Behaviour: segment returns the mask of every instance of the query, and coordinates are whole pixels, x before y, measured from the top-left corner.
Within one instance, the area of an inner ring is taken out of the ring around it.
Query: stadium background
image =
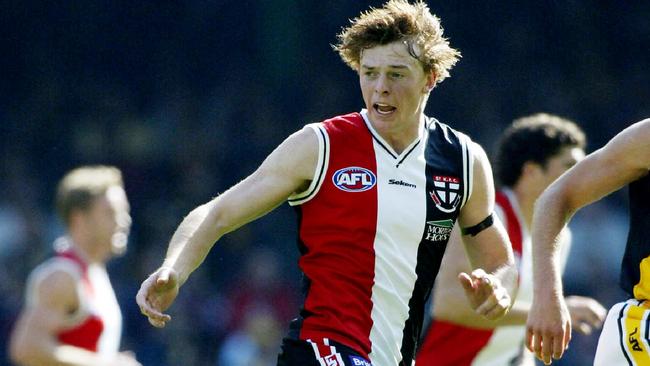
[[[124,173],[134,221],[128,254],[108,265],[124,314],[123,348],[134,350],[144,365],[238,365],[227,357],[234,348],[240,353],[261,345],[274,361],[277,343],[300,304],[294,212],[287,206],[223,239],[184,288],[171,313],[176,319],[163,331],[151,328],[132,300],[142,279],[160,263],[171,234],[185,213],[250,174],[276,144],[306,123],[363,107],[355,75],[330,48],[336,35],[352,16],[380,1],[248,1],[244,0],[43,2],[27,0],[3,2],[0,20],[0,260],[2,279],[0,283],[0,364],[7,364],[5,340],[22,301],[24,281],[29,269],[49,255],[52,241],[62,230],[51,209],[54,185],[66,170],[83,163],[116,164]],[[567,1],[428,1],[432,11],[440,16],[451,43],[464,54],[451,76],[432,92],[427,113],[469,134],[493,154],[495,138],[514,117],[544,110],[577,120],[587,132],[591,152],[632,122],[648,116],[650,93],[650,3],[646,1]],[[620,258],[626,235],[627,198],[623,190],[579,213],[572,223],[576,240],[565,278],[566,293],[593,295],[608,307],[624,296],[617,286]],[[598,334],[588,337],[574,334],[573,344],[559,365],[590,365]],[[262,356],[259,365],[273,364]]]

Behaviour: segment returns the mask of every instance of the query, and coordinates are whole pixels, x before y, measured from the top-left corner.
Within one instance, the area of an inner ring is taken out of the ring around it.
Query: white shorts
[[[631,299],[624,302],[615,304],[609,311],[600,336],[593,366],[650,366],[650,301],[643,301]]]

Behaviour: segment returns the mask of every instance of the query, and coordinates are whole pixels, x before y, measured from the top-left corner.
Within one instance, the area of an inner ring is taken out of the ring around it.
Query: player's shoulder
[[[28,287],[42,295],[46,295],[51,293],[64,292],[69,292],[76,289],[77,283],[82,277],[82,270],[78,264],[69,259],[61,257],[54,257],[45,261],[39,265],[30,273],[28,281]]]
[[[629,135],[632,142],[632,147],[635,148],[644,149],[645,152],[650,151],[650,118],[639,121],[627,128],[625,132]]]
[[[644,119],[629,126],[624,129],[615,136],[601,149],[598,152],[609,160],[614,160],[625,161],[631,164],[636,168],[641,169],[650,169],[650,119]]]

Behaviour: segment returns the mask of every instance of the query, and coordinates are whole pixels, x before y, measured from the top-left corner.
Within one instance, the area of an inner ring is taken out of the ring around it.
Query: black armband
[[[468,235],[475,236],[482,231],[487,228],[493,225],[494,221],[492,213],[489,215],[483,220],[477,224],[473,226],[466,228],[461,228],[461,231],[463,235]]]

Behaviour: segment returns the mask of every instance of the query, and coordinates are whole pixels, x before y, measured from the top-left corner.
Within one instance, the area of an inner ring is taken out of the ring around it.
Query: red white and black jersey
[[[412,365],[423,319],[424,306],[433,285],[450,233],[458,215],[471,193],[473,160],[468,137],[431,118],[426,118],[417,139],[401,153],[395,152],[373,128],[367,118],[366,111],[336,117],[311,126],[318,136],[320,150],[317,169],[310,187],[304,192],[291,196],[288,202],[298,210],[300,265],[305,281],[305,301],[299,317],[292,325],[291,337],[320,343],[324,339],[330,339],[350,347],[369,359],[375,366]]]
[[[58,252],[56,256],[39,265],[30,275],[26,295],[27,306],[33,306],[38,299],[37,289],[43,279],[56,271],[63,271],[76,278],[78,295],[80,301],[78,309],[67,320],[67,326],[57,334],[57,338],[60,343],[79,347],[103,355],[113,357],[118,351],[120,342],[122,322],[122,316],[115,295],[104,267],[97,264],[89,264],[69,245],[65,250]]]

